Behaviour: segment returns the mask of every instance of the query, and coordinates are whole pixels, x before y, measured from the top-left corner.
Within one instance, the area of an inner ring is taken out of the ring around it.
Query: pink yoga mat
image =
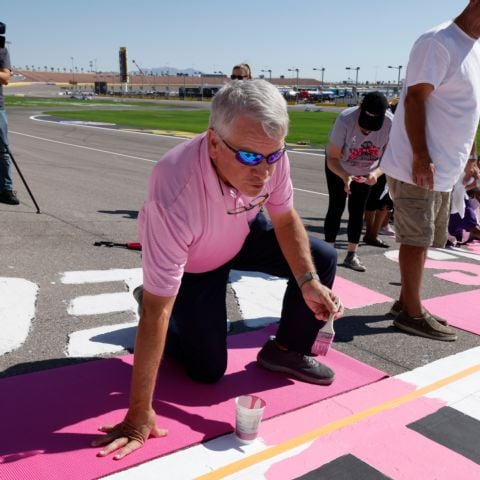
[[[40,480],[81,480],[94,479],[233,431],[234,417],[234,397],[244,394],[257,394],[267,402],[264,418],[269,418],[376,381],[386,376],[386,374],[331,349],[323,361],[335,370],[337,377],[331,386],[317,386],[294,381],[279,374],[269,372],[257,366],[255,360],[258,351],[273,330],[269,328],[258,331],[229,337],[229,357],[227,374],[215,385],[199,385],[188,379],[179,365],[166,359],[162,365],[155,395],[154,407],[158,414],[158,425],[169,430],[168,437],[149,440],[143,448],[121,461],[96,457],[97,450],[88,446],[97,435],[97,426],[121,421],[127,409],[132,359],[131,355],[54,369],[0,380],[0,424],[3,432],[0,438],[0,479],[5,480],[33,479]]]

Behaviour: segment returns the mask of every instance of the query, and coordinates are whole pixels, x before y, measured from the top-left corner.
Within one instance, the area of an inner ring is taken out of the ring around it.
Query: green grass
[[[191,133],[199,133],[207,129],[209,112],[205,110],[182,110],[177,106],[160,106],[153,102],[138,102],[134,101],[122,102],[112,100],[92,101],[84,101],[66,98],[47,99],[9,96],[5,98],[7,108],[24,106],[29,107],[68,107],[70,110],[58,111],[49,111],[44,113],[65,118],[88,121],[112,123],[122,126],[155,130],[181,131]],[[308,144],[314,146],[325,146],[328,141],[328,134],[338,114],[334,112],[312,111],[290,111],[290,128],[286,143],[297,144]],[[477,145],[480,145],[480,130],[477,130]]]
[[[118,110],[114,111],[102,110],[90,110],[88,111],[64,111],[48,112],[49,114],[79,120],[113,123],[124,126],[158,130],[169,130],[199,133],[206,130],[208,123],[209,112],[205,110],[186,111],[172,110]],[[290,112],[291,123],[287,143],[304,143],[318,146],[326,144],[328,133],[338,113],[326,112]]]

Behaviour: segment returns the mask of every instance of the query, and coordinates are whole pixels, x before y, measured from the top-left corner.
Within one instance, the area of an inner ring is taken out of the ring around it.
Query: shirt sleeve
[[[332,128],[330,133],[329,138],[330,143],[343,150],[347,133],[346,123],[345,122],[342,115],[339,115],[336,120]]]
[[[187,226],[187,222],[182,219],[171,209],[166,209],[153,200],[144,204],[139,216],[139,238],[142,245],[142,260],[144,288],[149,292],[158,296],[175,296],[178,292],[188,256],[188,250],[192,240],[191,230]]]
[[[448,50],[440,43],[432,37],[420,38],[414,45],[411,52],[408,67],[406,78],[406,86],[408,87],[423,83],[431,84],[436,89],[443,81],[447,73],[450,62],[450,56]]]

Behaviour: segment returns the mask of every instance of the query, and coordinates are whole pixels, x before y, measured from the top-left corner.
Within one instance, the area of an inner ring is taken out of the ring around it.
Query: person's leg
[[[199,274],[185,273],[175,303],[170,321],[166,347],[166,352],[173,355],[182,362],[188,375],[193,379],[200,382],[211,383],[218,381],[224,374],[227,364],[227,348],[226,343],[227,329],[226,292],[229,270],[228,266],[223,266],[213,271]]]
[[[344,260],[343,265],[356,271],[363,272],[367,270],[361,262],[357,254],[358,246],[363,226],[363,220],[365,211],[365,207],[370,188],[367,184],[352,182],[350,186],[350,190],[351,192],[348,198],[348,209],[349,215],[347,229],[347,235],[348,241],[347,254]]]
[[[384,194],[385,186],[386,182],[385,175],[381,175],[376,184],[371,187],[368,197],[365,209],[366,232],[363,239],[366,244],[383,248],[387,248],[388,244],[379,239],[378,236],[381,226],[387,213],[384,205],[380,197]]]
[[[409,316],[417,317],[423,314],[421,300],[421,289],[425,262],[426,258],[427,248],[411,245],[401,244],[399,254],[399,263],[401,278],[401,290],[399,300],[404,310]]]
[[[443,322],[432,315],[421,306],[421,292],[424,268],[427,252],[430,245],[444,246],[446,242],[449,200],[448,192],[432,192],[413,185],[404,183],[389,177],[388,181],[396,209],[395,220],[396,239],[400,243],[399,264],[401,276],[401,290],[399,299],[391,309],[398,310],[395,316],[394,325],[404,331],[429,338],[445,341],[454,341],[457,337],[454,331]]]
[[[8,125],[7,118],[6,114],[4,110],[0,109],[0,192],[7,191],[12,191],[13,187],[12,178],[12,165],[10,157],[5,149],[5,145],[8,145]]]
[[[271,224],[263,214],[259,214],[251,226],[251,232],[247,238],[241,251],[230,264],[232,269],[261,272],[289,279],[284,297],[280,322],[276,338],[284,347],[299,353],[308,354],[314,341],[319,329],[325,323],[316,319],[313,313],[306,304],[300,290],[282,253]],[[337,258],[336,250],[327,243],[310,235],[311,250],[316,269],[322,283],[331,289],[335,277]]]
[[[326,160],[325,161],[325,170],[327,185],[329,196],[329,202],[324,224],[325,241],[329,243],[334,244],[340,227],[341,219],[345,207],[347,194],[344,190],[344,183],[342,179],[335,174],[328,168]]]

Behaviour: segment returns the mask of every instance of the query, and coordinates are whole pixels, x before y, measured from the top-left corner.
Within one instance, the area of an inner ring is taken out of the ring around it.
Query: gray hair
[[[254,121],[260,122],[266,134],[273,139],[287,136],[289,120],[286,102],[279,90],[270,83],[264,80],[254,80],[248,81],[234,80],[222,87],[215,95],[212,102],[209,123],[209,128],[212,128],[222,136],[227,137],[231,130],[233,124],[240,114],[250,117]]]

